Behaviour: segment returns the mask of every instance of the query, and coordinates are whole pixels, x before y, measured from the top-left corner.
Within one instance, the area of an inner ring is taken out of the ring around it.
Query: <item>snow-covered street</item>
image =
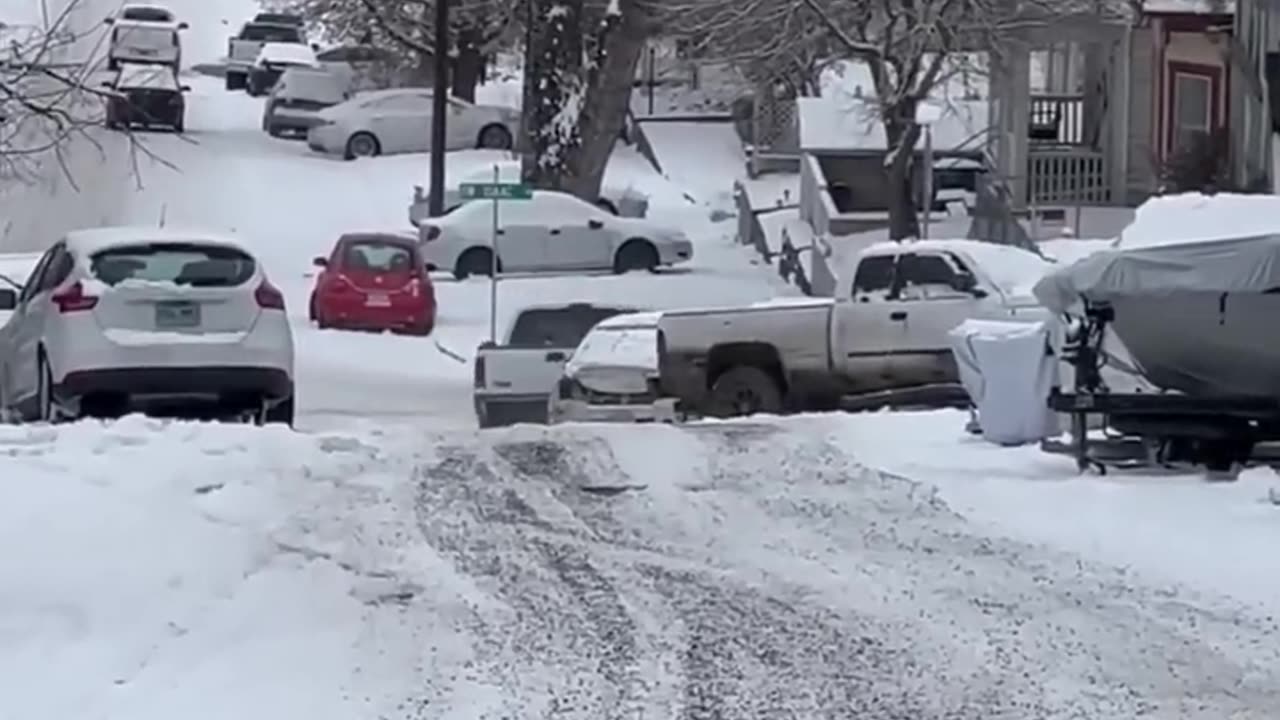
[[[153,719],[387,720],[666,719],[1075,720],[1274,718],[1280,705],[1280,570],[1273,471],[1250,470],[1234,485],[1176,476],[1081,477],[1068,458],[983,443],[963,432],[967,415],[955,411],[809,415],[675,425],[574,424],[477,430],[470,358],[489,333],[488,280],[435,277],[440,318],[430,338],[321,329],[307,319],[316,256],[326,255],[344,231],[410,231],[406,206],[429,172],[426,154],[404,154],[345,162],[261,131],[263,100],[225,89],[220,78],[187,74],[186,134],[147,133],[136,157],[138,189],[125,192],[109,223],[200,227],[243,238],[284,294],[296,345],[298,428],[170,421],[132,415],[115,420],[0,427],[0,720]],[[680,227],[697,248],[692,263],[655,273],[515,277],[499,282],[499,326],[532,304],[591,301],[664,309],[746,303],[799,294],[750,248],[737,242],[731,190],[744,171],[729,131],[670,124],[653,133],[679,159],[661,175],[633,147],[618,145],[607,180],[649,195],[649,216]],[[186,63],[217,62],[232,27],[259,9],[251,0],[172,0],[170,6],[191,25]],[[55,237],[23,232],[3,238],[0,274],[21,283]],[[448,173],[466,173],[509,156],[496,150],[450,152]],[[479,90],[509,99],[513,88],[499,83]]]

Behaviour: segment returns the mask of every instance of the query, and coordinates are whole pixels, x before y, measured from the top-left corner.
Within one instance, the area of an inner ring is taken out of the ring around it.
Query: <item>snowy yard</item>
[[[260,131],[261,100],[224,91],[220,80],[192,76],[187,136],[147,135],[148,149],[164,162],[140,158],[142,189],[128,192],[110,222],[205,226],[244,237],[286,297],[297,346],[298,431],[144,419],[0,428],[0,720],[268,718],[274,720],[574,718],[1090,718],[1270,719],[1280,705],[1280,588],[1272,549],[1280,544],[1271,472],[1251,469],[1234,485],[1166,475],[1079,477],[1070,460],[1027,448],[998,448],[965,434],[962,412],[837,414],[680,426],[571,425],[478,431],[472,407],[472,353],[488,335],[489,283],[436,278],[440,322],[430,339],[317,329],[306,320],[314,256],[328,253],[339,233],[357,230],[408,230],[407,205],[428,174],[425,154],[342,162]],[[755,302],[797,293],[736,240],[731,194],[742,160],[721,126],[682,136],[677,123],[653,133],[671,161],[664,178],[631,148],[618,148],[607,180],[650,195],[649,216],[681,227],[696,245],[692,264],[658,274],[516,277],[499,283],[499,326],[530,303],[609,301],[657,309]],[[192,26],[189,62],[215,61],[228,28],[257,9],[250,0],[174,0],[171,4]],[[0,273],[22,281],[53,237],[22,235],[3,241]],[[486,150],[450,155],[449,174],[465,173],[503,156]],[[1048,250],[1067,261],[1097,247],[1097,242],[1061,241]],[[751,188],[773,204],[795,191],[767,177]]]

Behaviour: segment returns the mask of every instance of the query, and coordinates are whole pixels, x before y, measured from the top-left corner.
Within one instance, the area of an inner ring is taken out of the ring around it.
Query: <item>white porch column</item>
[[[1027,207],[1029,197],[1028,160],[1031,94],[1030,79],[1030,49],[1027,45],[1013,44],[1008,49],[1008,72],[1006,90],[1007,107],[1000,127],[1005,136],[1005,156],[1002,163],[1010,191],[1012,208],[1018,211]]]

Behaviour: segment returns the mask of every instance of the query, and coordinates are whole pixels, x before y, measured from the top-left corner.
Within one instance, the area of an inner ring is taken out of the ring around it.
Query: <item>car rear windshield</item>
[[[528,310],[520,314],[512,330],[509,345],[515,347],[542,347],[575,348],[595,324],[609,317],[628,312],[634,312],[634,309],[587,306],[581,307]]]
[[[292,69],[286,70],[281,80],[280,95],[285,95],[291,98],[337,103],[345,99],[345,85],[341,78],[329,73]]]
[[[302,43],[301,30],[295,27],[278,25],[251,25],[244,26],[239,39],[253,41],[297,43]]]
[[[158,8],[130,8],[125,10],[122,15],[123,19],[129,20],[153,22],[169,22],[173,18],[169,11]]]
[[[413,254],[410,248],[402,244],[380,241],[359,241],[349,245],[346,250],[344,260],[345,268],[351,270],[385,273],[398,272],[409,272],[413,267]]]
[[[246,283],[254,276],[255,260],[243,251],[231,247],[193,243],[146,243],[111,248],[92,254],[90,264],[93,276],[107,285],[113,286],[128,280],[151,282],[164,282],[201,287],[232,287]]]

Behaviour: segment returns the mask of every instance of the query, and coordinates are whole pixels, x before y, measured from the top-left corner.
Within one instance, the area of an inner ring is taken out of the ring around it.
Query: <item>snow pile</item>
[[[1117,242],[1117,247],[1128,249],[1170,245],[1280,233],[1280,196],[1223,193],[1210,196],[1197,193],[1185,193],[1150,198],[1137,209],[1133,222],[1122,232]]]

